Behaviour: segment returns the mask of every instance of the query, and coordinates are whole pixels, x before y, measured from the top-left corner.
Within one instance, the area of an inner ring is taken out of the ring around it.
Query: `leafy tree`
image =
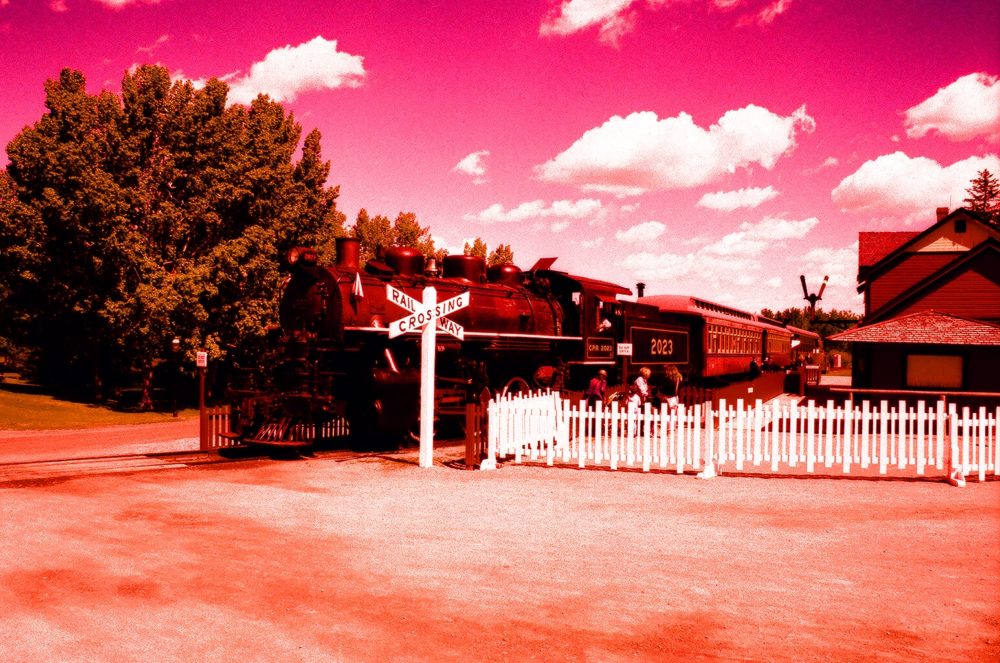
[[[395,239],[392,225],[388,218],[382,215],[370,216],[366,209],[362,208],[358,213],[352,235],[361,241],[361,250],[360,261],[362,266],[377,255],[380,248],[384,249],[394,245]]]
[[[376,256],[380,247],[383,249],[395,246],[414,247],[420,250],[426,257],[440,259],[448,252],[436,248],[429,227],[421,226],[413,212],[399,213],[394,221],[390,222],[388,218],[382,215],[370,216],[366,209],[362,208],[359,212],[354,226],[353,235],[361,240],[361,264],[363,265]]]
[[[486,243],[481,239],[477,237],[470,246],[469,242],[465,243],[463,251],[464,255],[478,256],[485,260],[487,259],[488,249]]]
[[[984,169],[978,173],[978,176],[971,181],[971,186],[965,190],[969,197],[964,200],[970,210],[984,214],[991,223],[1000,224],[1000,184],[989,170]]]
[[[508,263],[513,263],[513,253],[509,244],[499,244],[490,254],[487,261],[490,266]]]
[[[847,311],[832,309],[828,311],[821,309],[816,309],[815,316],[811,316],[808,308],[791,307],[780,311],[773,311],[766,308],[761,310],[761,315],[805,330],[814,332],[825,338],[843,331],[855,325],[860,318],[857,314]]]
[[[513,262],[513,253],[509,244],[500,244],[490,253],[486,244],[482,239],[477,237],[472,244],[466,242],[464,246],[464,253],[467,255],[474,255],[483,258],[487,263],[490,266]]]
[[[251,346],[260,343],[274,316],[279,259],[290,246],[307,243],[332,253],[333,237],[343,233],[343,215],[336,210],[337,189],[325,187],[330,165],[322,160],[318,131],[307,135],[299,162],[293,162],[302,129],[281,105],[261,95],[248,106],[227,106],[228,85],[215,79],[196,91],[190,82],[173,82],[164,67],[144,66],[125,74],[120,98],[111,92],[88,95],[83,74],[68,69],[46,84],[46,114],[8,144],[9,163],[0,214],[4,254],[0,281],[14,296],[8,304],[14,314],[11,334],[37,350],[39,378],[66,386],[90,383],[97,394],[140,377],[144,385],[143,406],[149,406],[155,365],[167,355],[172,337],[180,337],[188,364],[199,347],[217,359],[228,345]]]

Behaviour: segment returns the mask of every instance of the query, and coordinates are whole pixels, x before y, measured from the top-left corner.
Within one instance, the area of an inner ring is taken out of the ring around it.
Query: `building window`
[[[907,356],[906,369],[906,386],[912,388],[940,388],[961,389],[963,385],[963,358],[958,355],[925,355],[911,354]]]
[[[966,233],[966,219],[955,219],[955,233]]]

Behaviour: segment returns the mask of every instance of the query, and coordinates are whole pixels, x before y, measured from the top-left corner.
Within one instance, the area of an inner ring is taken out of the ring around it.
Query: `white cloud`
[[[839,309],[859,312],[863,310],[863,296],[857,293],[858,243],[856,239],[852,244],[842,248],[822,247],[813,248],[803,255],[797,265],[798,272],[806,277],[809,292],[818,292],[823,276],[829,276],[829,282],[823,296],[822,303],[816,306],[826,309]]]
[[[572,222],[568,220],[560,220],[558,221],[554,221],[550,226],[551,232],[556,233],[560,233],[569,228]]]
[[[571,35],[594,27],[598,28],[599,40],[603,43],[617,47],[622,37],[635,29],[638,14],[637,7],[643,6],[648,10],[653,11],[671,4],[680,4],[679,0],[585,0],[562,0],[553,6],[540,25],[539,34],[546,37]],[[793,0],[769,0],[761,7],[761,0],[703,0],[709,7],[726,12],[749,5],[736,25],[752,25],[767,26],[788,9]]]
[[[230,102],[248,104],[260,93],[268,94],[275,101],[292,101],[301,93],[314,90],[361,86],[365,76],[363,57],[337,51],[337,40],[326,40],[320,35],[312,40],[294,47],[289,45],[273,50],[265,56],[264,60],[253,64],[248,75],[231,80]]]
[[[742,208],[754,208],[776,197],[780,194],[770,186],[763,188],[744,188],[734,191],[707,193],[702,196],[697,205],[706,208],[730,212]]]
[[[468,175],[472,178],[473,183],[479,185],[487,182],[485,158],[490,155],[490,151],[486,150],[481,150],[468,155],[461,160],[454,166],[453,171]]]
[[[554,201],[548,207],[542,199],[523,203],[510,210],[505,210],[501,204],[496,203],[476,214],[467,214],[463,216],[463,220],[484,223],[503,223],[555,218],[560,219],[582,219],[593,215],[600,211],[602,207],[601,201],[594,199],[581,199],[576,201],[562,200]]]
[[[99,3],[109,8],[117,10],[122,9],[131,5],[148,4],[159,4],[159,0],[95,0]]]
[[[150,55],[161,46],[170,40],[170,34],[162,34],[156,39],[154,43],[149,46],[137,47],[136,52]]]
[[[660,119],[652,112],[635,112],[626,117],[614,116],[600,126],[587,131],[568,149],[535,169],[541,180],[579,186],[585,190],[608,192],[620,196],[638,195],[653,190],[688,188],[707,184],[728,173],[756,163],[769,170],[780,157],[794,150],[797,130],[812,132],[816,125],[803,106],[783,118],[762,107],[750,105],[743,108],[726,112],[717,123],[706,129],[697,126],[689,114],[682,112],[675,117]]]
[[[744,222],[738,230],[727,234],[715,241],[687,254],[642,252],[625,257],[622,264],[638,278],[654,281],[696,280],[708,287],[717,289],[726,283],[747,286],[756,283],[765,266],[763,256],[768,249],[782,250],[784,241],[802,239],[818,224],[818,219],[790,220],[772,217],[766,217],[757,223]]]
[[[595,248],[603,245],[604,241],[604,237],[598,237],[593,239],[585,240],[580,240],[579,245],[584,248]]]
[[[807,175],[812,175],[829,168],[835,167],[839,164],[839,160],[833,156],[828,157],[821,163],[815,167],[806,169],[802,172]]]
[[[982,135],[994,140],[1000,139],[1000,79],[985,73],[973,73],[959,78],[947,86],[939,89],[932,97],[905,111],[905,124],[907,137],[920,138],[935,130],[952,141],[966,141]]]
[[[621,242],[638,244],[651,242],[662,236],[666,229],[665,225],[657,221],[648,221],[633,226],[623,231],[616,231],[616,239]]]
[[[833,201],[844,211],[866,214],[881,213],[903,216],[914,213],[932,212],[937,206],[959,207],[967,195],[966,190],[979,171],[985,169],[1000,173],[1000,159],[995,155],[973,156],[945,167],[931,159],[923,157],[912,158],[902,152],[898,151],[866,162],[857,171],[843,179],[831,194]]]
[[[762,9],[756,16],[756,21],[759,25],[764,26],[769,25],[774,22],[777,18],[787,10],[791,4],[792,0],[777,0]]]
[[[540,27],[540,36],[565,36],[598,25],[600,40],[611,45],[616,45],[621,37],[632,30],[634,26],[634,12],[630,11],[630,7],[635,4],[635,0],[564,0],[558,8],[553,10],[543,21]]]

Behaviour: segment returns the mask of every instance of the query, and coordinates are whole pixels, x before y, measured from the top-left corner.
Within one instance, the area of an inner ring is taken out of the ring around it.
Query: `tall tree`
[[[513,263],[514,258],[512,250],[510,245],[501,243],[491,252],[487,260],[488,266],[500,265],[508,263]]]
[[[969,209],[984,214],[991,223],[1000,224],[1000,184],[988,169],[984,169],[970,182],[971,186],[965,190],[969,197],[963,200]]]
[[[325,187],[330,165],[321,159],[318,132],[307,135],[299,162],[293,162],[302,129],[280,105],[261,95],[248,106],[227,106],[228,85],[215,79],[196,91],[190,82],[174,82],[163,67],[145,66],[124,74],[120,98],[109,92],[87,95],[83,74],[68,69],[46,84],[46,114],[8,144],[8,172],[17,203],[0,206],[4,245],[15,256],[1,263],[0,281],[19,294],[14,305],[21,316],[16,334],[37,347],[41,377],[47,380],[112,387],[142,376],[148,406],[153,367],[165,354],[173,337],[179,337],[188,356],[201,347],[217,358],[225,346],[259,344],[273,318],[280,256],[293,245],[307,244],[330,249],[334,237],[343,233],[343,215],[336,210],[337,189]],[[22,226],[19,234],[10,231],[13,224]]]
[[[488,248],[486,244],[482,239],[477,237],[472,243],[466,242],[464,246],[464,255],[478,256],[484,260],[487,260]]]
[[[413,247],[418,249],[425,257],[440,260],[448,251],[436,248],[429,228],[420,225],[414,212],[400,212],[392,223],[387,217],[380,215],[370,216],[367,210],[363,208],[359,211],[352,235],[361,240],[361,261],[362,265],[376,256],[380,248],[385,249],[396,246]]]
[[[488,266],[498,265],[513,262],[514,258],[510,244],[499,244],[491,253],[488,249],[488,246],[482,239],[477,237],[472,243],[466,242],[464,246],[464,253],[467,255],[473,255],[481,257],[486,261]]]

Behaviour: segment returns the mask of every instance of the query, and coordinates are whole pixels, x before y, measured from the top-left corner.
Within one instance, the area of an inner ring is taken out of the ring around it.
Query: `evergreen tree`
[[[989,170],[984,169],[978,173],[978,176],[971,181],[971,186],[965,190],[969,197],[964,200],[970,210],[983,214],[990,222],[1000,225],[1000,184]]]

